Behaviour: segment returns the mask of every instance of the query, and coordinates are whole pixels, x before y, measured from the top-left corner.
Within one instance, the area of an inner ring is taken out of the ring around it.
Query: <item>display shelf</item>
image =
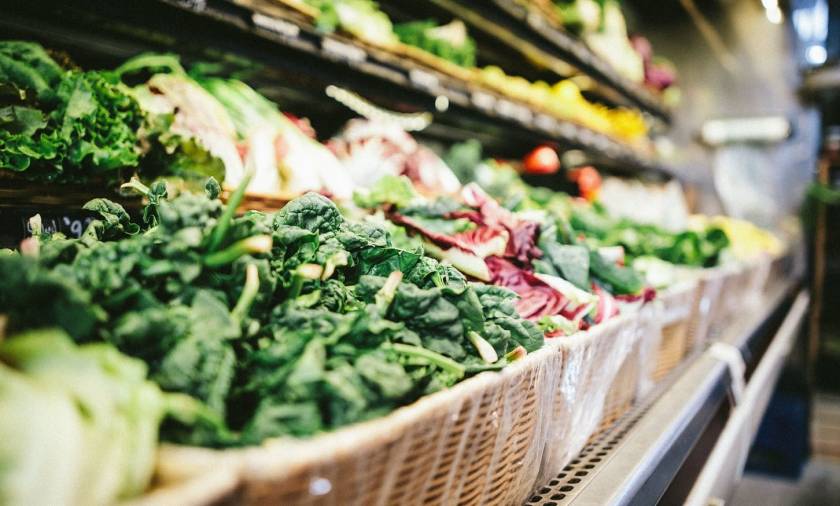
[[[227,62],[245,61],[257,80],[271,84],[269,91],[285,86],[297,95],[306,95],[313,107],[302,113],[315,114],[321,109],[335,111],[324,104],[332,101],[323,93],[327,85],[336,84],[361,93],[375,102],[398,111],[436,111],[435,120],[423,134],[452,142],[476,137],[500,155],[518,153],[538,143],[553,143],[564,149],[580,149],[608,162],[612,168],[672,177],[671,171],[640,151],[622,142],[574,123],[560,120],[521,103],[378,48],[360,45],[341,35],[324,34],[293,16],[281,17],[279,7],[270,14],[224,0],[154,0],[141,5],[108,2],[103,0],[87,2],[76,1],[35,0],[5,11],[0,26],[8,36],[38,40],[105,65],[114,65],[142,51],[174,51],[197,60],[215,58]]]
[[[639,108],[667,122],[671,121],[671,112],[658,97],[639,83],[635,83],[617,73],[612,66],[593,52],[585,43],[558,26],[533,6],[512,0],[429,0],[429,2],[453,16],[463,20],[471,27],[487,35],[501,38],[503,43],[510,45],[528,59],[537,60],[544,66],[562,75],[571,71],[583,74],[611,90],[610,95],[617,94],[624,98],[628,104]]]
[[[801,291],[798,277],[778,284],[751,313],[719,333],[715,341],[740,351],[747,374],[736,373],[719,351],[709,348],[690,357],[609,430],[592,442],[558,476],[537,488],[527,505],[540,505],[667,504],[683,504],[688,497],[707,499],[722,489],[721,462],[732,463],[724,457],[747,448],[754,436],[784,359],[804,315],[808,296]],[[745,454],[737,453],[741,468],[734,471],[733,478],[742,470]],[[710,458],[713,451],[725,456]],[[740,436],[733,442],[733,430]]]
[[[806,94],[813,95],[817,95],[823,93],[837,93],[840,89],[840,64],[834,64],[817,68],[808,72],[803,76],[802,89]]]

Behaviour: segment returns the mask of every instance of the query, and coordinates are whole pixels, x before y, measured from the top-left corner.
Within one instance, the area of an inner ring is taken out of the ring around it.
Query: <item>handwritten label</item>
[[[409,79],[417,85],[429,89],[435,89],[439,87],[439,81],[438,77],[431,73],[418,69],[412,69],[409,73]]]
[[[503,99],[499,99],[497,102],[496,111],[502,116],[510,118],[515,118],[515,111],[517,106],[513,103],[507,100]]]
[[[471,101],[476,107],[487,110],[492,110],[496,102],[496,98],[492,95],[479,91],[473,91],[471,94]]]
[[[207,0],[175,0],[174,3],[183,8],[189,9],[198,12],[203,12],[207,7]]]
[[[579,133],[579,138],[583,143],[591,146],[595,139],[595,135],[590,131],[586,129],[582,129]]]
[[[291,38],[296,38],[300,32],[300,27],[295,24],[279,19],[263,15],[258,13],[253,13],[252,20],[255,25],[261,28],[279,35]]]
[[[572,124],[567,122],[560,123],[560,135],[565,138],[574,140],[577,139],[578,130],[576,126]]]
[[[532,114],[529,108],[520,104],[517,104],[504,99],[497,100],[496,110],[499,115],[525,123],[530,123],[532,118]]]
[[[80,237],[89,224],[95,218],[89,217],[82,217],[60,216],[46,217],[42,215],[41,220],[42,231],[49,234],[60,232],[68,236],[76,237]],[[26,236],[31,236],[33,232],[29,218],[23,219],[23,224]]]
[[[557,125],[556,119],[544,114],[537,114],[535,117],[534,122],[537,127],[545,131],[550,132],[554,132]]]
[[[336,57],[353,62],[363,62],[366,58],[366,54],[364,50],[358,47],[329,38],[324,38],[322,42],[322,47],[324,51]]]

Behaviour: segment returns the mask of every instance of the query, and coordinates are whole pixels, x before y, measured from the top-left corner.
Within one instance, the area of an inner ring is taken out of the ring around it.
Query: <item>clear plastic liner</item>
[[[657,356],[663,337],[662,317],[664,310],[662,302],[658,298],[652,302],[643,306],[639,313],[637,325],[640,333],[638,348],[639,374],[636,389],[636,398],[641,398],[648,394],[655,385],[654,374],[657,364]]]
[[[497,373],[484,373],[397,410],[387,416],[303,440],[284,438],[267,442],[259,447],[221,451],[167,446],[161,449],[157,477],[158,489],[140,499],[140,504],[204,504],[227,498],[243,504],[361,505],[468,504],[518,504],[527,499],[535,486],[556,476],[579,452],[599,427],[626,410],[636,397],[650,390],[666,339],[673,328],[683,329],[683,353],[705,343],[710,322],[720,317],[731,303],[742,309],[747,290],[762,288],[771,265],[768,258],[764,265],[754,264],[747,269],[720,268],[707,270],[698,281],[663,291],[656,302],[572,336],[550,339],[543,348]],[[184,495],[177,494],[179,482]]]
[[[657,309],[654,325],[658,325],[660,336],[659,344],[656,350],[651,378],[654,382],[660,380],[676,367],[691,350],[693,345],[693,339],[692,328],[703,327],[698,321],[705,313],[703,309],[702,297],[703,281],[684,282],[661,292],[654,302]]]
[[[602,418],[604,405],[608,391],[626,358],[639,338],[636,314],[626,314],[613,319],[586,332],[560,339],[550,344],[563,352],[564,366],[558,376],[551,403],[546,410],[550,415],[550,425],[539,482],[544,482],[559,473],[579,452],[597,428]]]

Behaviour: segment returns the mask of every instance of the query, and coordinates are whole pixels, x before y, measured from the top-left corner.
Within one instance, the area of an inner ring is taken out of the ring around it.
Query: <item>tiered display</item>
[[[37,214],[29,220],[30,237],[0,255],[0,408],[0,440],[0,480],[2,504],[105,504],[140,496],[181,504],[213,502],[234,494],[245,503],[314,504],[328,499],[346,503],[515,503],[524,500],[538,482],[560,471],[593,435],[626,412],[635,399],[705,341],[710,324],[731,317],[761,291],[770,263],[783,249],[767,233],[721,218],[695,221],[679,233],[609,215],[592,193],[585,199],[530,186],[504,161],[483,159],[479,142],[454,145],[442,157],[394,124],[355,119],[323,145],[307,121],[286,113],[243,81],[224,76],[206,62],[185,68],[176,55],[140,54],[112,70],[84,70],[32,41],[1,41],[0,54],[0,180],[89,185],[102,195],[83,205],[95,218],[77,238],[46,229]],[[476,56],[462,25],[402,24],[395,28],[369,1],[292,2],[323,29],[342,29],[378,46],[412,43],[458,66],[472,66]],[[534,104],[625,140],[646,138],[640,114],[587,105],[562,82],[558,92],[516,94],[501,80],[497,91]],[[255,198],[289,201],[275,212],[244,211]],[[141,199],[142,207],[128,210],[112,200],[118,195]]]

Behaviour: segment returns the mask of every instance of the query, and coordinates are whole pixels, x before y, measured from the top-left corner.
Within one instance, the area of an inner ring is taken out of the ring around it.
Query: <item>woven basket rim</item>
[[[161,444],[162,459],[177,459],[167,464],[168,467],[178,467],[178,459],[198,469],[221,462],[240,467],[241,472],[250,477],[269,475],[273,478],[289,475],[318,463],[337,459],[365,448],[373,444],[380,445],[396,440],[406,428],[422,420],[425,416],[447,410],[458,405],[457,400],[468,398],[481,391],[542,366],[551,355],[557,353],[558,348],[547,342],[544,346],[499,371],[482,372],[448,388],[423,397],[408,405],[397,408],[385,416],[351,425],[303,439],[284,437],[267,440],[260,445],[241,448],[217,449],[183,445]],[[579,332],[576,336],[591,332]]]

